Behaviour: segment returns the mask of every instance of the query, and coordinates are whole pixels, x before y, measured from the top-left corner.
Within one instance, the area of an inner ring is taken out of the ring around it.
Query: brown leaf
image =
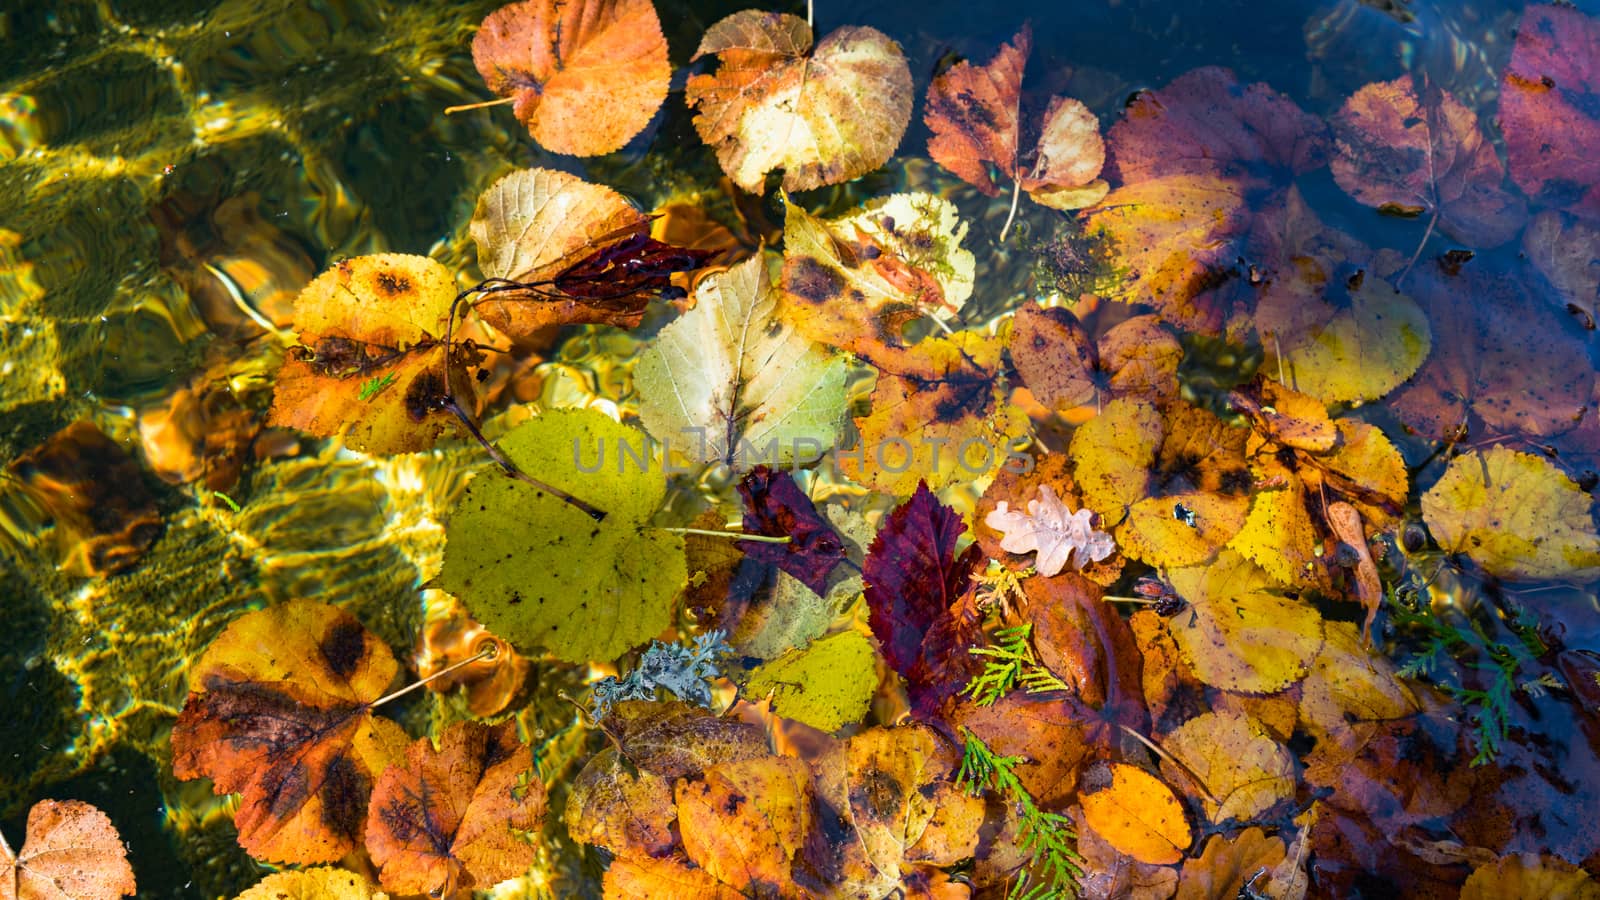
[[[1015,312],[1010,354],[1022,380],[1040,402],[1057,410],[1092,404],[1097,408],[1117,396],[1138,397],[1160,403],[1174,398],[1178,393],[1177,370],[1184,353],[1176,337],[1155,316],[1137,316],[1126,320],[1109,330],[1096,344],[1071,311],[1061,307],[1043,308],[1027,303]]]
[[[564,818],[572,840],[603,847],[620,859],[643,859],[665,857],[678,842],[674,827],[677,815],[670,780],[645,770],[627,767],[613,748],[607,748],[590,759],[573,783],[566,804]]]
[[[639,768],[669,779],[698,773],[718,763],[765,757],[770,751],[760,729],[754,725],[717,716],[702,708],[679,702],[624,701],[616,705],[601,725],[614,736],[628,761]]]
[[[1286,851],[1282,839],[1266,836],[1261,829],[1252,827],[1233,836],[1215,835],[1208,840],[1201,855],[1186,862],[1181,873],[1176,896],[1179,900],[1231,900],[1243,893],[1246,885],[1253,885],[1284,859]]]
[[[747,894],[780,897],[801,897],[792,879],[791,864],[810,826],[811,793],[810,770],[803,761],[790,757],[772,756],[718,764],[705,771],[703,781],[679,781],[675,793],[683,845],[690,859],[721,881]]]
[[[102,811],[86,802],[41,800],[29,811],[25,841],[20,851],[14,853],[0,835],[0,900],[111,900],[136,893],[135,875],[126,858],[127,851],[116,828]]]
[[[473,40],[473,61],[489,89],[515,99],[514,112],[538,143],[553,152],[590,156],[616,151],[644,129],[667,95],[671,74],[666,41],[651,0],[528,0],[508,4],[487,16]]]

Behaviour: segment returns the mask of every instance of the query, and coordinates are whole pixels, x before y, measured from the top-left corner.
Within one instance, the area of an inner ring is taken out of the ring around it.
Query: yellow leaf
[[[793,650],[755,669],[743,692],[750,698],[772,697],[774,712],[828,733],[858,721],[866,712],[879,681],[872,644],[866,636],[852,630],[820,638],[802,649]]]
[[[1198,678],[1213,686],[1244,693],[1267,694],[1282,690],[1305,676],[1308,665],[1324,642],[1321,616],[1311,604],[1270,593],[1264,586],[1265,574],[1231,550],[1223,552],[1213,566],[1173,570],[1168,574],[1172,586],[1190,605],[1189,609],[1164,620],[1166,627]]]
[[[1294,758],[1282,745],[1266,736],[1258,726],[1243,714],[1226,712],[1208,712],[1191,719],[1167,735],[1161,746],[1186,766],[1221,804],[1203,798],[1207,816],[1216,824],[1230,819],[1249,820],[1265,812],[1280,801],[1293,797],[1296,784]],[[1186,786],[1185,774],[1163,759],[1163,774],[1176,785]]]

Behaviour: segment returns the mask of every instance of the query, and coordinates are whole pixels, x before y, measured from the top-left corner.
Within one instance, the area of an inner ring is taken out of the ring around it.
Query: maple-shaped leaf
[[[1185,351],[1175,335],[1154,316],[1135,316],[1115,325],[1096,342],[1069,309],[1025,304],[1015,312],[1010,355],[1021,379],[1041,404],[1056,410],[1091,404],[1097,408],[1115,396],[1137,396],[1161,403],[1178,395],[1177,371]]]
[[[406,749],[405,762],[385,769],[374,787],[367,818],[365,846],[380,871],[381,885],[387,890],[403,894],[454,895],[457,891],[489,886],[524,873],[537,857],[537,847],[521,833],[538,831],[545,814],[545,789],[535,770],[531,749],[518,738],[514,720],[492,727],[473,722],[457,722],[445,730],[436,745],[425,736]]]
[[[789,538],[788,543],[742,541],[737,544],[747,557],[774,565],[798,579],[820,595],[826,595],[828,575],[845,556],[844,542],[817,510],[810,499],[787,472],[758,465],[737,484],[744,506],[743,530],[749,534]]]
[[[630,327],[638,324],[651,298],[670,286],[669,275],[701,266],[709,254],[666,245],[649,237],[649,219],[611,189],[556,170],[532,168],[506,174],[480,195],[469,229],[477,248],[479,268],[494,283],[474,300],[473,309],[488,323],[514,337],[523,337],[548,326],[593,323]]]
[[[1538,203],[1569,209],[1591,219],[1600,216],[1600,159],[1591,151],[1600,141],[1600,116],[1595,109],[1600,90],[1600,21],[1576,8],[1544,4],[1528,6],[1515,31],[1516,39],[1500,84],[1498,120],[1505,137],[1511,179]]]
[[[767,173],[783,168],[783,190],[792,192],[845,182],[878,168],[892,156],[909,122],[913,97],[910,71],[899,45],[873,27],[843,27],[829,34],[813,47],[813,31],[807,21],[794,15],[745,10],[722,19],[708,29],[693,59],[715,54],[720,62],[716,72],[691,76],[686,83],[686,103],[697,112],[693,124],[732,181],[746,192],[761,194]]]
[[[910,322],[926,317],[942,322],[956,316],[973,291],[975,256],[960,246],[968,230],[953,203],[930,193],[907,193],[872,199],[850,214],[830,221],[811,216],[799,203],[788,203],[785,220],[782,283],[785,317],[810,339],[843,349],[881,366],[909,359],[911,341],[901,332]]]
[[[1494,147],[1480,129],[1476,114],[1436,84],[1424,84],[1420,97],[1409,74],[1392,81],[1368,84],[1355,93],[1332,120],[1336,150],[1330,164],[1338,185],[1362,204],[1395,214],[1436,216],[1440,228],[1459,240],[1484,248],[1496,246],[1515,236],[1527,214],[1522,196],[1504,188],[1505,172]]]
[[[804,338],[775,318],[776,300],[764,258],[757,256],[702,282],[695,294],[696,306],[662,331],[640,357],[633,371],[641,402],[640,417],[649,433],[696,463],[722,462],[742,471],[763,463],[781,465],[818,456],[837,441],[845,399],[846,361]]]
[[[473,40],[473,62],[491,91],[514,100],[514,112],[538,143],[550,151],[589,157],[618,150],[645,127],[667,95],[671,74],[667,43],[651,0],[527,0],[506,5],[487,16]]]
[[[987,526],[1003,533],[1001,548],[1011,553],[1038,552],[1034,566],[1041,575],[1052,576],[1062,572],[1070,559],[1075,570],[1080,570],[1087,564],[1108,558],[1116,549],[1110,535],[1093,528],[1094,513],[1086,507],[1072,513],[1047,483],[1039,486],[1038,499],[1027,500],[1027,513],[1009,509],[1005,500],[983,520]]]
[[[1078,100],[1053,96],[1039,124],[1031,130],[1037,144],[1025,148],[1021,82],[1031,46],[1031,30],[1025,24],[1009,45],[1003,45],[987,66],[977,66],[967,61],[959,62],[934,78],[929,87],[924,118],[931,132],[927,151],[935,161],[991,197],[999,194],[999,185],[989,169],[991,165],[1018,190],[1028,191],[1038,202],[1061,210],[1093,205],[1105,196],[1109,186],[1098,178],[1106,156],[1097,118]]]
[[[929,714],[965,684],[972,657],[964,651],[979,635],[981,617],[970,597],[970,574],[982,556],[976,544],[957,554],[957,540],[967,529],[957,512],[939,502],[923,482],[909,500],[894,509],[870,546],[863,568],[870,627],[891,667],[905,679],[914,705],[921,714]]]
[[[473,412],[474,394],[462,350],[445,346],[446,324],[456,292],[451,274],[431,258],[394,254],[380,254],[343,260],[310,283],[295,301],[295,321],[301,343],[286,354],[278,376],[268,424],[291,427],[324,437],[344,432],[349,447],[373,453],[400,453],[427,449],[441,434],[454,431],[459,421],[452,405]]]
[[[235,819],[240,845],[259,860],[305,864],[336,861],[360,846],[369,794],[375,777],[403,754],[407,736],[395,722],[373,715],[372,707],[400,670],[388,647],[347,612],[319,602],[297,600],[244,614],[233,622],[211,643],[189,672],[190,693],[172,731],[173,769],[178,779],[212,778],[216,793],[242,795]]]
[[[0,834],[0,900],[110,900],[135,894],[137,884],[119,833],[106,814],[89,803],[73,800],[59,801],[46,799],[34,804],[28,815],[25,840],[20,850],[14,853]]]

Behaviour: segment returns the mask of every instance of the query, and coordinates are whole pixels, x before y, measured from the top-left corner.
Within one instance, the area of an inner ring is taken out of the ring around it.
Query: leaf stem
[[[791,542],[791,536],[772,536],[753,534],[737,531],[723,531],[682,527],[662,527],[657,530],[681,534],[689,534],[728,538],[738,540],[745,540],[757,542],[782,544]]]
[[[494,659],[500,652],[500,645],[498,641],[491,638],[486,640],[479,651],[472,656],[444,668],[435,673],[381,697],[369,704],[369,708],[376,708],[428,684],[433,681],[459,669],[482,660]]]
[[[1004,243],[1010,228],[1017,213],[1021,191],[1020,186],[1020,180],[1014,180],[1013,185],[1013,194],[1010,209],[1006,220],[1002,227],[999,237],[999,242]]]
[[[458,419],[507,475],[547,493],[588,515],[597,522],[602,522],[607,517],[607,512],[559,488],[527,475],[486,438],[478,427],[452,397],[447,402],[448,406]]]
[[[509,104],[515,102],[515,97],[509,96],[491,100],[447,107],[443,112],[447,115],[483,108]]]

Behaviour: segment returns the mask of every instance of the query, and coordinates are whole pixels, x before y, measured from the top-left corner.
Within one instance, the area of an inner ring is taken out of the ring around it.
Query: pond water
[[[1171,860],[1142,860],[1110,834],[1090,849],[1085,891],[1115,893],[1144,877],[1161,897],[1237,852],[1244,879],[1289,861],[1262,896],[1455,896],[1470,875],[1492,897],[1519,878],[1600,876],[1600,657],[1600,547],[1591,495],[1599,478],[1600,169],[1586,151],[1600,138],[1600,3],[1528,7],[1511,2],[1087,0],[1069,4],[894,3],[814,10],[818,33],[867,25],[899,43],[912,81],[910,124],[891,159],[858,179],[791,194],[786,202],[832,220],[898,191],[922,191],[959,211],[974,274],[965,306],[885,338],[891,350],[942,339],[940,328],[1006,340],[1028,320],[1036,348],[951,353],[983,375],[957,405],[996,406],[983,433],[1021,445],[1116,540],[1118,568],[1088,587],[1130,649],[1083,651],[1088,679],[1128,674],[1141,696],[1133,716],[1073,688],[1110,723],[1177,748],[1179,730],[1223,734],[1206,712],[1244,717],[1281,765],[1282,795],[1219,816],[1181,770],[1128,739],[1084,740],[1087,756],[1161,771],[1193,833]],[[717,70],[694,50],[737,3],[657,1],[674,77],[662,108],[620,151],[584,159],[545,151],[505,106],[444,114],[491,96],[473,63],[472,36],[498,2],[103,0],[0,8],[0,630],[0,832],[19,847],[30,807],[43,798],[85,800],[105,810],[125,840],[142,897],[232,897],[271,871],[237,844],[233,800],[173,773],[172,732],[203,651],[240,616],[303,598],[347,609],[414,673],[417,648],[460,659],[461,610],[431,584],[445,562],[448,521],[471,476],[493,469],[482,447],[457,428],[423,453],[363,453],[267,417],[295,349],[295,300],[310,281],[340,261],[384,252],[431,256],[462,291],[484,278],[470,225],[482,193],[508,172],[542,166],[607,186],[650,214],[663,241],[701,241],[730,261],[778,244],[787,212],[774,178],[760,197],[735,189],[697,131],[684,80]],[[927,91],[960,60],[986,65],[1026,21],[1033,39],[1023,82],[1025,133],[1054,94],[1081,100],[1109,144],[1105,198],[1065,212],[1018,196],[1008,175],[991,198],[930,158]],[[633,371],[684,305],[654,302],[636,331],[587,324],[507,338],[479,322],[471,339],[510,350],[483,364],[476,417],[494,441],[541,408],[584,407],[650,427]],[[607,741],[568,704],[617,661],[561,664],[511,636],[536,661],[515,710],[559,813],[569,783]],[[854,537],[858,572],[873,531],[927,477],[869,479],[831,459],[799,481]],[[496,896],[598,896],[606,853],[582,848],[552,814],[538,843],[537,876],[497,888]],[[1019,571],[1028,561],[978,525],[999,499],[1023,509],[1040,482],[945,469],[940,498],[966,517],[984,553]],[[840,395],[868,442],[930,428],[928,420],[868,421],[895,366],[812,323],[804,336],[854,353]],[[685,526],[705,509],[739,520],[738,471],[705,465],[670,481],[662,521]],[[827,632],[884,635],[856,586],[815,632],[756,654],[750,626],[719,604],[701,622],[730,627],[746,667]],[[949,737],[980,720],[929,712],[897,687],[897,659],[878,659],[881,684],[862,728],[893,723],[908,709]],[[384,708],[414,738],[469,716],[468,698],[418,691]],[[1103,360],[1099,387],[1058,387],[1075,341],[1057,318],[1018,316],[1040,306],[1072,309]],[[1128,390],[1140,353],[1172,343],[1172,389]],[[1190,610],[1125,626],[1139,590],[1180,594]],[[988,877],[970,854],[935,869],[950,897]],[[1108,345],[1130,313],[1156,313],[1165,323]],[[1252,826],[1280,851],[1246,855]],[[916,375],[901,403],[944,383]],[[1051,798],[1062,812],[1083,802],[1069,788]],[[1356,516],[1353,533],[1334,530],[1339,507]],[[573,577],[609,561],[579,554]],[[756,607],[794,598],[756,589]],[[1010,751],[1041,766],[1039,743]]]

